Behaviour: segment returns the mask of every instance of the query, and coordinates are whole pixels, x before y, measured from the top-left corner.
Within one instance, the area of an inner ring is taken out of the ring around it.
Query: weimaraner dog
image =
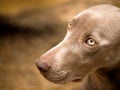
[[[91,7],[81,12],[77,15],[69,22],[66,35],[62,42],[61,42],[57,45],[48,51],[43,55],[36,61],[36,64],[41,73],[47,79],[55,83],[65,83],[73,81],[73,82],[80,81],[82,82],[82,90],[120,90],[120,8],[111,5],[103,4],[104,5],[99,5]]]

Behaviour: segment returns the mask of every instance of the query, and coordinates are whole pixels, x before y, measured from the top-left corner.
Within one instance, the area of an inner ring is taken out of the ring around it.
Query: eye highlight
[[[96,41],[92,38],[88,38],[85,42],[87,45],[91,46],[95,46],[96,45]]]

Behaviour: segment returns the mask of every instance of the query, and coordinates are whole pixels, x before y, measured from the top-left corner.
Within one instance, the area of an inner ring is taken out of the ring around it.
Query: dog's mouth
[[[82,78],[80,77],[76,77],[71,80],[73,82],[81,82],[82,80]]]
[[[81,79],[76,79],[72,80],[72,82],[81,82],[83,80]]]

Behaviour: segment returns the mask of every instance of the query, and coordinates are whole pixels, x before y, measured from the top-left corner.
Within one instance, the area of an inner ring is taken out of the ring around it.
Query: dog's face
[[[119,45],[120,26],[119,24],[120,22],[120,14],[118,11],[119,9],[115,7],[108,5],[99,5],[86,10],[80,13],[71,20],[68,25],[67,33],[65,37],[62,42],[61,42],[56,46],[51,49],[43,55],[41,57],[38,61],[37,59],[37,65],[43,75],[49,80],[56,83],[65,83],[71,81],[82,80],[88,74],[100,68],[108,65],[112,65],[114,62],[115,64],[114,59],[117,59],[118,53],[119,50],[116,53],[116,49],[119,49]]]

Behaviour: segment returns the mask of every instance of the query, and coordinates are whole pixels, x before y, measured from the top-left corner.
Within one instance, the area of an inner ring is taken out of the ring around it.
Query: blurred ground
[[[0,0],[0,90],[80,90],[80,82],[78,83],[70,83],[63,85],[54,84],[48,81],[41,76],[35,65],[35,60],[46,51],[50,48],[57,44],[58,42],[62,40],[66,32],[67,21],[70,19],[80,11],[93,5],[105,3],[113,4],[119,6],[120,2],[119,0],[114,1],[110,0]]]

